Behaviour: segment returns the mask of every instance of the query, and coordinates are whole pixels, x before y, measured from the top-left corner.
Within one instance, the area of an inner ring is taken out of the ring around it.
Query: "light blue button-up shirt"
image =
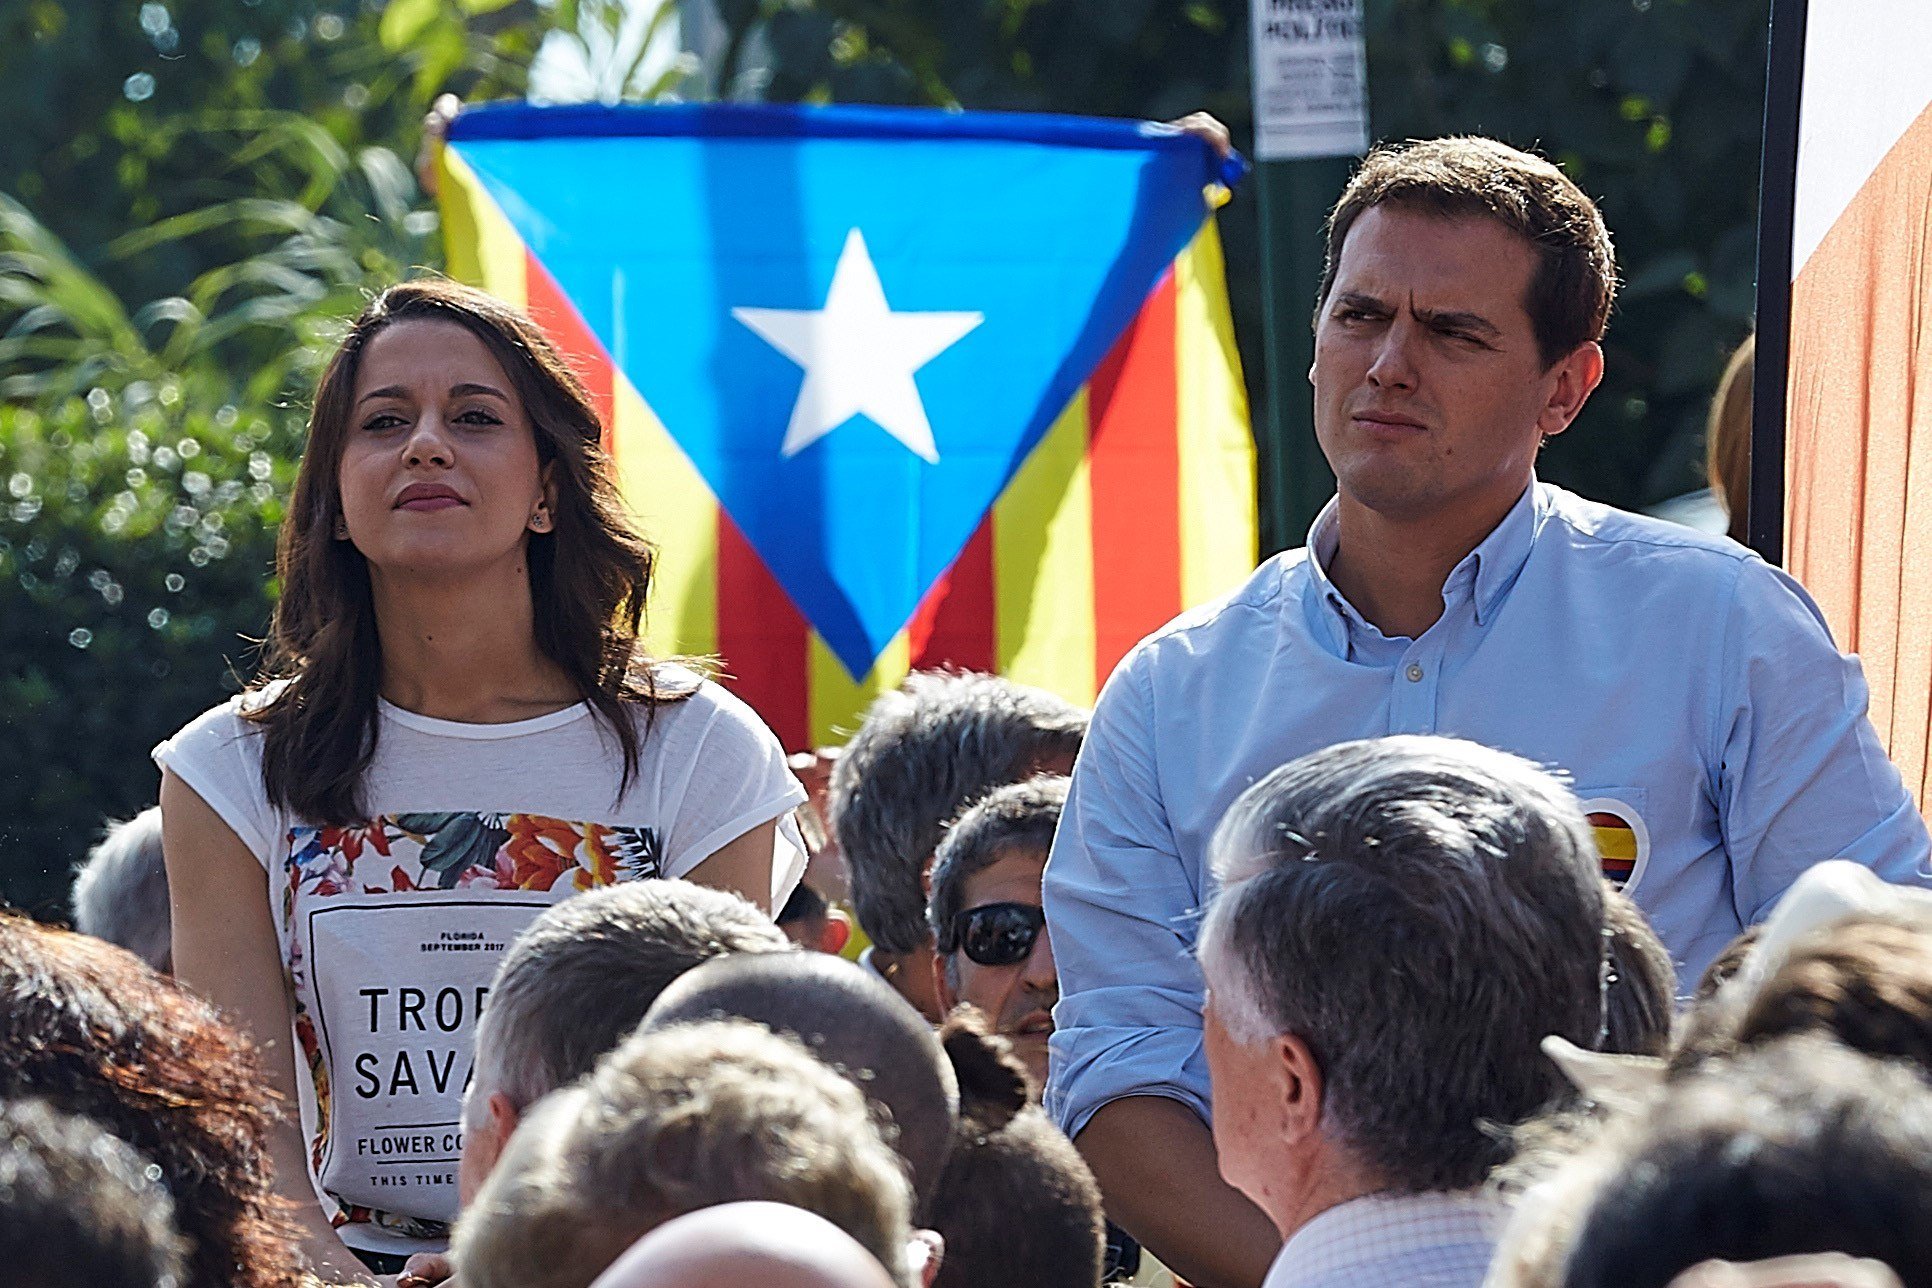
[[[1839,654],[1815,605],[1795,581],[1730,541],[1600,506],[1546,484],[1534,484],[1494,531],[1449,574],[1441,618],[1417,639],[1385,637],[1342,597],[1323,571],[1338,542],[1333,503],[1313,524],[1308,548],[1273,557],[1234,595],[1183,616],[1138,645],[1107,682],[1079,759],[1046,876],[1044,893],[1061,985],[1046,1105],[1070,1135],[1112,1098],[1164,1094],[1210,1115],[1201,1029],[1203,987],[1194,952],[1198,915],[1208,890],[1207,844],[1226,808],[1251,783],[1295,757],[1344,740],[1404,733],[1455,735],[1513,752],[1566,773],[1598,825],[1630,856],[1627,890],[1645,911],[1688,983],[1741,929],[1762,917],[1803,869],[1834,856],[1855,860],[1891,881],[1927,884],[1928,832],[1866,717],[1867,691],[1857,660]]]

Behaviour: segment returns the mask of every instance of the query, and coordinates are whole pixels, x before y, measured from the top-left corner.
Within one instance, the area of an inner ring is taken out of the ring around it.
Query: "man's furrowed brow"
[[[1335,297],[1336,307],[1382,316],[1391,316],[1395,310],[1389,303],[1373,295],[1358,291],[1339,292]]]
[[[1484,338],[1496,338],[1502,335],[1501,329],[1480,314],[1469,311],[1415,309],[1417,319],[1429,325],[1469,332]]]

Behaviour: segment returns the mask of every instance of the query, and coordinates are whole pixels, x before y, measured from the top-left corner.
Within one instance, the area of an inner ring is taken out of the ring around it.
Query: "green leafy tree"
[[[413,157],[423,112],[439,90],[479,98],[522,95],[528,67],[548,25],[531,0],[380,4],[377,0],[124,0],[77,4],[54,0],[18,0],[0,7],[0,120],[0,187],[50,228],[124,300],[144,301],[169,296],[211,268],[244,258],[256,249],[245,226],[227,225],[123,255],[113,251],[127,232],[244,197],[290,197],[316,208],[310,173],[295,187],[278,186],[237,124],[256,114],[290,114],[310,123],[347,159],[372,146]],[[398,39],[398,16],[409,18],[407,39]]]
[[[43,913],[58,911],[75,863],[106,817],[128,817],[152,801],[156,772],[143,762],[149,748],[238,685],[251,666],[249,639],[261,637],[272,600],[272,547],[299,440],[299,417],[288,411],[204,405],[177,381],[135,381],[113,396],[102,390],[36,407],[0,405],[0,651],[8,660],[0,685],[8,732],[0,748],[0,870],[8,900]]]

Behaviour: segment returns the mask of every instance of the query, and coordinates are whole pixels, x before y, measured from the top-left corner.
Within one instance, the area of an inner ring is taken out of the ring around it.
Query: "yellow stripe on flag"
[[[451,146],[441,146],[436,152],[441,218],[448,272],[457,280],[485,290],[508,303],[524,309],[528,306],[526,250],[515,230],[477,176]]]
[[[1627,824],[1608,825],[1597,825],[1593,827],[1596,843],[1602,858],[1608,860],[1621,860],[1634,863],[1638,856],[1638,844],[1636,835]]]
[[[808,651],[809,709],[813,746],[842,745],[855,731],[865,711],[877,696],[898,686],[910,672],[910,644],[908,632],[902,628],[877,659],[868,675],[857,682],[815,629],[811,631]]]
[[[996,605],[996,658],[1000,673],[1016,681],[1043,688],[1082,706],[1092,705],[1096,695],[1091,476],[1088,455],[1089,416],[1087,388],[1083,386],[1015,475],[992,509]]]
[[[1184,606],[1197,605],[1233,589],[1253,570],[1258,558],[1255,451],[1227,296],[1222,249],[1214,221],[1210,218],[1175,263],[1176,305],[1177,418],[1180,503],[1181,590]]]
[[[625,374],[619,369],[614,376],[615,421],[612,445],[618,484],[641,530],[655,543],[659,553],[647,619],[645,646],[652,655],[710,655],[717,649],[717,507],[709,487]]]

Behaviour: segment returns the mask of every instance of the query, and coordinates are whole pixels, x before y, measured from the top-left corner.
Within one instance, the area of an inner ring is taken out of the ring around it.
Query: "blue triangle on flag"
[[[1226,177],[1203,143],[1160,126],[1077,118],[886,109],[709,106],[536,108],[512,104],[463,112],[449,139],[692,462],[798,608],[854,676],[863,676],[951,564],[1018,467],[1136,314],[1206,216],[1205,187]]]

